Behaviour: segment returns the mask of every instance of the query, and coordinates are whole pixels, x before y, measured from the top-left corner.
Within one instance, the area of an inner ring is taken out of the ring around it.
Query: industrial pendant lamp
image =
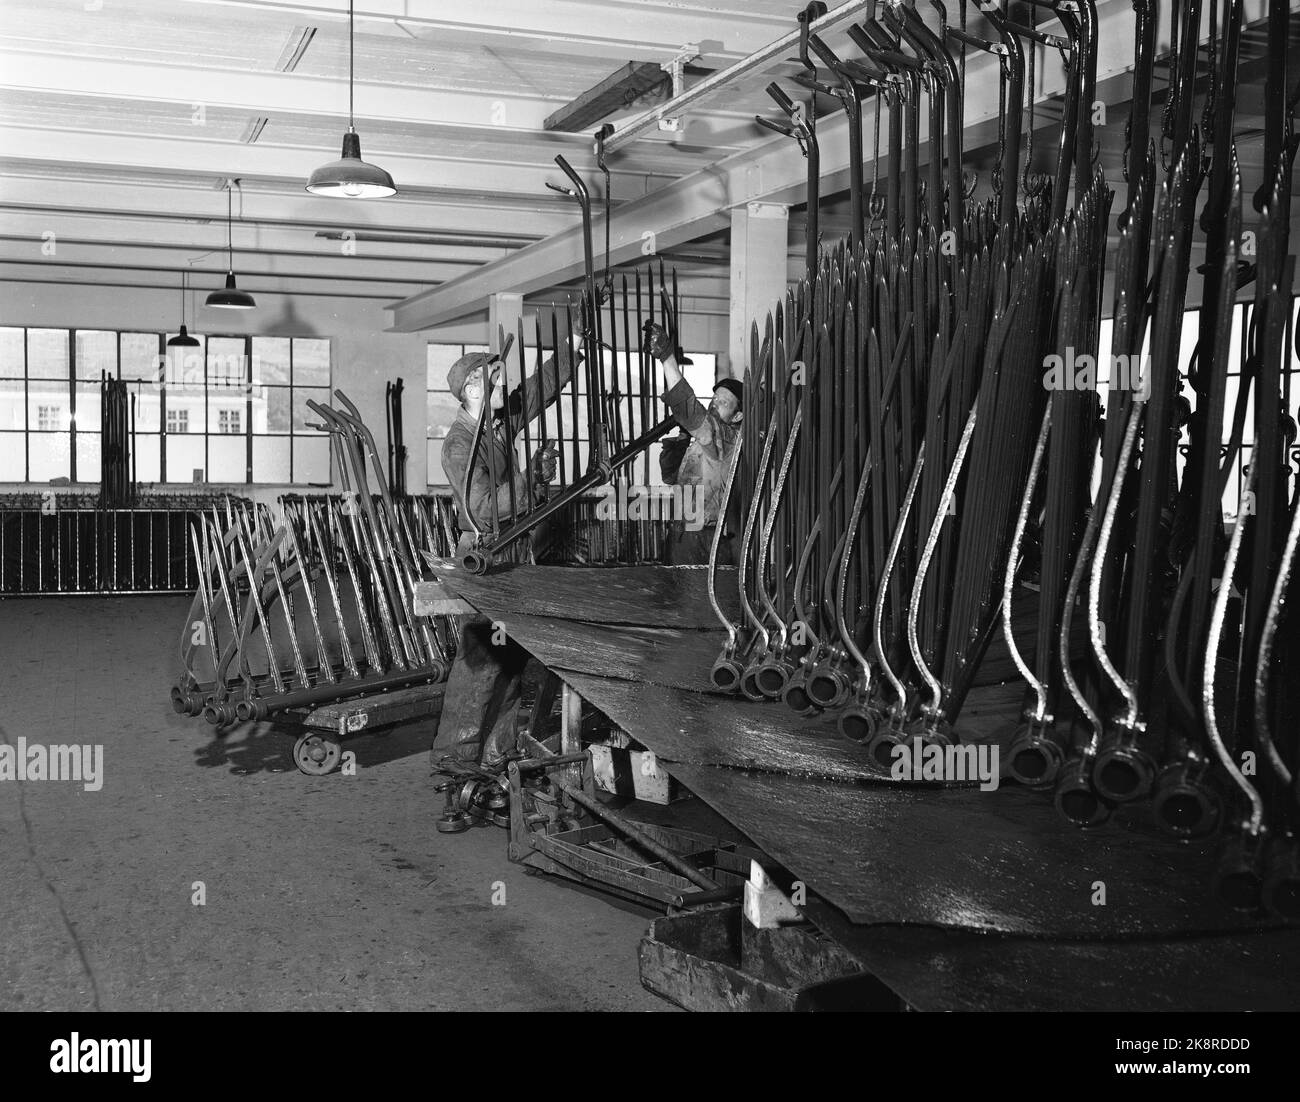
[[[171,337],[167,342],[167,347],[199,347],[200,341],[188,334],[185,322],[185,306],[186,274],[183,269],[182,274],[182,321],[178,335]]]
[[[248,293],[238,289],[233,269],[232,223],[233,219],[233,180],[228,187],[228,218],[227,222],[228,238],[228,272],[224,288],[210,293],[204,303],[210,307],[237,309],[253,309],[256,305],[254,298]]]
[[[314,171],[305,187],[307,191],[316,195],[351,198],[379,198],[394,195],[397,189],[390,175],[384,170],[361,159],[360,140],[354,125],[354,20],[353,3],[349,2],[349,127],[343,138],[341,159],[329,163]]]

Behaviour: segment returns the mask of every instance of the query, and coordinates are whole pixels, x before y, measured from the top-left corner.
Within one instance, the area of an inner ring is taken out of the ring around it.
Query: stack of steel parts
[[[672,417],[659,417],[658,369],[640,341],[643,326],[658,319],[674,334],[679,302],[676,273],[651,265],[634,272],[631,284],[624,272],[617,287],[607,265],[601,285],[597,285],[592,247],[590,198],[586,185],[561,155],[555,159],[573,186],[547,185],[576,199],[583,216],[585,277],[580,301],[550,314],[549,325],[535,319],[533,352],[527,350],[522,319],[515,334],[500,334],[498,359],[504,368],[514,350],[521,387],[496,415],[485,402],[475,436],[475,456],[481,447],[491,463],[496,462],[489,416],[499,416],[506,441],[521,435],[525,456],[549,445],[556,449],[559,490],[540,502],[516,500],[512,483],[510,511],[502,516],[494,497],[490,529],[474,531],[474,546],[463,555],[463,564],[480,575],[501,561],[516,561],[523,553],[539,558],[558,537],[557,522],[568,521],[571,507],[590,492],[617,479],[629,482],[635,477],[635,460],[643,460],[643,487],[652,484],[649,448],[676,427]],[[580,334],[582,359],[566,386],[553,393],[543,357],[545,347],[558,351],[571,334]],[[645,561],[657,547],[625,509],[616,528],[617,562]],[[491,471],[495,485],[502,474],[512,480],[519,460],[514,447],[507,447],[505,472]],[[550,404],[540,404],[533,418],[526,416],[532,383]]]
[[[101,487],[99,503],[103,508],[121,508],[131,506],[135,501],[137,490],[135,459],[135,425],[136,399],[124,380],[101,371]]]
[[[374,440],[345,394],[335,391],[341,410],[312,404],[332,442],[344,492],[328,498],[282,498],[275,511],[264,505],[214,509],[191,529],[194,559],[200,566],[200,580],[181,639],[181,677],[170,693],[175,710],[220,726],[445,679],[456,644],[454,623],[442,617],[417,617],[413,611],[414,586],[421,574],[422,551],[445,557],[450,551],[447,529],[418,501],[397,502],[389,492]]]
[[[1290,382],[1293,261],[1287,257],[1297,88],[1287,85],[1287,4],[1270,3],[1264,179],[1255,199],[1258,232],[1245,230],[1233,125],[1242,0],[1186,0],[1177,6],[1161,134],[1150,133],[1157,4],[1135,0],[1134,98],[1126,148],[1127,205],[1119,216],[1110,349],[1100,347],[1112,195],[1093,151],[1097,24],[1093,0],[1024,5],[1055,25],[1024,25],[982,0],[978,22],[932,30],[909,3],[884,4],[850,35],[866,57],[844,62],[810,34],[798,83],[814,93],[807,107],[769,86],[786,120],[760,122],[797,140],[809,162],[808,273],[751,335],[743,436],[731,462],[727,492],[744,506],[737,619],[717,611],[728,637],[710,675],[718,690],[786,703],[802,714],[836,713],[840,730],[888,768],[899,745],[959,743],[963,705],[992,639],[1000,633],[1026,686],[1023,722],[1008,749],[1011,775],[1052,793],[1061,815],[1082,827],[1102,823],[1117,805],[1149,799],[1156,824],[1174,837],[1226,834],[1219,898],[1234,908],[1300,919],[1300,741],[1283,669],[1294,624],[1283,617],[1300,525],[1288,451],[1296,434]],[[850,239],[822,250],[817,240],[816,96],[835,95],[850,118],[850,145],[862,157],[860,105],[869,94],[888,125],[890,176],[883,197],[856,172]],[[959,44],[1000,57],[999,151],[987,200],[963,174]],[[1067,87],[1054,166],[1020,149],[1023,118],[1034,109],[1025,70],[1039,54],[1060,53]],[[1241,376],[1230,423],[1226,419],[1233,304],[1253,281]],[[1195,238],[1205,249],[1199,337],[1189,359],[1180,352]],[[1237,514],[1225,526],[1222,502],[1253,409],[1253,449]],[[928,107],[928,171],[919,171],[918,119]],[[1211,9],[1208,67],[1200,41],[1203,7]],[[1098,361],[1111,364],[1104,402],[1096,383]]]

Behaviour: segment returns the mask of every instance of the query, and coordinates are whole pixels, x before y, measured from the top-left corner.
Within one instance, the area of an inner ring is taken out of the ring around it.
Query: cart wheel
[[[341,745],[338,741],[315,732],[311,732],[301,736],[295,744],[293,754],[295,763],[303,774],[318,776],[329,774],[339,766],[342,754]]]

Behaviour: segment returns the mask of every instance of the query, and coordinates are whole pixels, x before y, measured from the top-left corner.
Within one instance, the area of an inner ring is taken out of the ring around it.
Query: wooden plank
[[[1061,820],[1044,796],[1011,785],[989,793],[970,788],[860,785],[712,767],[676,764],[669,767],[679,780],[747,835],[761,849],[855,923],[905,923],[1066,939],[1107,938],[1277,928],[1278,923],[1238,917],[1211,900],[1210,886],[1217,859],[1218,839],[1181,843],[1157,834],[1145,808],[1119,810],[1108,824],[1084,833]],[[1098,882],[1105,885],[1105,905],[1094,904]]]
[[[439,711],[445,684],[432,685],[420,685],[366,697],[322,705],[305,714],[302,721],[305,726],[330,731],[341,736],[432,715]]]

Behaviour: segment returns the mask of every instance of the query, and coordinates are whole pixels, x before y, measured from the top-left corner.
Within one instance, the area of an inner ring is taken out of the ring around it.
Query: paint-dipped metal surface
[[[654,752],[665,764],[684,763],[769,771],[799,776],[895,784],[888,772],[873,761],[864,747],[841,735],[832,719],[803,719],[789,709],[735,698],[721,698],[680,689],[563,670],[560,675],[584,698]],[[1011,729],[1004,719],[999,725],[1004,735]]]
[[[1180,935],[1267,928],[1216,905],[1203,891],[1215,861],[1212,843],[1177,843],[1157,834],[1139,811],[1120,810],[1109,824],[1087,833],[1064,823],[1034,794],[1009,784],[996,791],[893,784],[866,760],[864,750],[820,721],[801,719],[789,709],[712,694],[700,673],[717,633],[676,627],[612,626],[509,611],[504,591],[489,591],[495,575],[458,587],[482,612],[500,619],[510,634],[667,764],[674,775],[852,923],[932,927],[1069,940]],[[997,689],[998,709],[987,713],[985,738],[1004,739],[1008,716],[1014,722],[1014,694]],[[585,581],[585,601],[609,603],[605,587],[594,576]],[[550,581],[541,571],[529,571],[535,609]],[[658,622],[679,622],[669,606]]]
[[[1145,1012],[1280,1011],[1300,1008],[1300,982],[1293,965],[1300,950],[1300,935],[1295,931],[1257,931],[1225,935],[1120,941],[1038,939],[937,928],[854,925],[823,901],[810,899],[803,913],[859,959],[871,975],[894,990],[910,1008],[926,1011],[1140,1011]]]
[[[672,773],[814,891],[856,923],[913,924],[1066,939],[1208,932],[1276,926],[1238,917],[1208,898],[1203,888],[1217,861],[1215,842],[1177,843],[1159,835],[1138,817],[1116,817],[1103,827],[1085,833],[1064,823],[1030,791],[1009,786],[992,793],[969,788],[883,787],[689,765],[673,765]]]
[[[651,566],[591,568],[515,566],[501,568],[486,576],[477,576],[455,566],[439,573],[448,586],[472,603],[503,611],[594,623],[662,627],[666,622],[683,629],[723,630],[708,602],[706,566]],[[739,616],[733,567],[718,568],[718,597],[725,614]]]
[[[505,609],[501,604],[483,602],[476,606],[491,619],[504,627],[505,632],[536,656],[543,664],[559,672],[575,671],[618,679],[679,688],[700,694],[714,691],[707,674],[718,645],[718,634],[685,629],[593,624],[523,614]]]

